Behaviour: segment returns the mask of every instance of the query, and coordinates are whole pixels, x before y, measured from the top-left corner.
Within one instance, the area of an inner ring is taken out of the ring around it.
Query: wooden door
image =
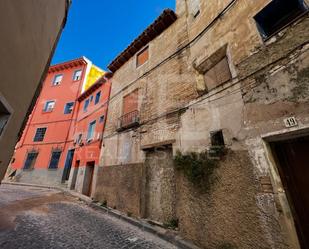
[[[272,146],[279,164],[279,170],[281,177],[293,214],[300,242],[303,249],[309,249],[309,136],[306,137],[273,143]]]
[[[87,188],[86,195],[90,197],[92,193],[93,182],[94,172],[95,162],[89,162],[88,164],[87,162],[86,173],[86,180]]]

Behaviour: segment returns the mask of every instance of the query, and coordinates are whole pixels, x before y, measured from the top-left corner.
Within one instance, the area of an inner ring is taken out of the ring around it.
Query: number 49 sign
[[[285,119],[284,120],[285,126],[288,128],[298,126],[298,123],[295,117],[290,117]]]

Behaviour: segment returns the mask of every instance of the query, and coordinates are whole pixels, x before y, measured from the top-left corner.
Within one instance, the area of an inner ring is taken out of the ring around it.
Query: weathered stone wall
[[[172,149],[164,148],[161,149],[153,150],[147,152],[146,154],[145,171],[146,175],[145,186],[145,217],[148,219],[160,222],[165,224],[176,218],[175,214],[176,208],[176,183],[175,172],[173,162]]]
[[[232,151],[222,162],[218,171],[219,181],[209,194],[200,194],[179,172],[176,175],[164,172],[164,165],[158,166],[153,159],[149,165],[155,164],[156,172],[163,172],[157,179],[166,177],[175,178],[176,190],[175,198],[169,198],[173,188],[166,188],[164,192],[171,207],[175,207],[175,217],[179,218],[181,235],[192,240],[203,248],[224,248],[228,245],[238,248],[299,248],[291,213],[283,202],[287,203],[285,194],[279,193],[280,179],[277,175],[275,181],[264,137],[298,130],[309,127],[308,90],[308,45],[309,35],[307,14],[281,31],[269,40],[263,42],[253,18],[270,0],[256,1],[238,0],[193,43],[176,56],[139,80],[139,77],[187,42],[193,40],[231,1],[201,1],[201,12],[197,19],[187,13],[188,1],[180,0],[176,2],[179,18],[169,29],[150,43],[150,61],[140,68],[135,69],[135,56],[115,73],[103,150],[101,160],[101,165],[116,165],[134,163],[142,163],[147,169],[147,153],[141,151],[164,145],[173,145],[173,152],[203,151],[210,147],[210,132],[222,129],[226,146]],[[195,68],[201,65],[218,50],[226,47],[226,52],[233,79],[209,91]],[[120,133],[116,131],[117,118],[121,117],[122,97],[137,88],[141,94],[139,101],[141,124],[138,128]],[[98,197],[108,196],[113,200],[123,195],[127,198],[125,187],[114,182],[125,173],[115,169],[109,179],[102,178],[96,190],[102,193]],[[168,219],[154,206],[152,215],[147,214],[147,192],[144,199],[146,217],[164,222]],[[300,124],[297,128],[288,129],[284,125],[283,118],[295,116]],[[264,177],[271,179],[273,191],[265,191],[262,187]],[[122,206],[122,210],[132,212],[133,208],[130,201]],[[139,172],[135,172],[131,177],[137,180]],[[112,184],[104,189],[104,181]],[[118,197],[110,197],[119,190]],[[201,82],[204,87],[200,92]],[[161,198],[157,195],[155,202]]]
[[[135,216],[139,217],[143,216],[143,212],[142,201],[141,197],[143,193],[142,192],[144,189],[144,169],[142,164],[129,164],[125,165],[109,166],[98,167],[97,177],[98,181],[96,187],[96,191],[94,195],[94,199],[102,202],[106,201],[108,206],[124,212],[129,213]]]
[[[135,130],[131,130],[121,133],[116,133],[107,138],[105,138],[101,154],[101,164],[106,166],[111,165],[116,165],[129,164],[133,162],[136,163],[140,163],[144,162],[144,154],[142,150],[141,152],[140,145],[140,141],[139,132]]]
[[[246,151],[239,151],[235,152],[231,151],[221,162],[215,173],[218,180],[211,186],[208,193],[203,192],[192,185],[182,173],[178,173],[176,182],[177,188],[177,217],[179,221],[180,232],[184,237],[193,241],[204,248],[237,248],[242,249],[254,248],[258,249],[263,248],[288,248],[281,236],[281,230],[279,221],[269,217],[269,213],[265,213],[257,207],[255,197],[260,190],[259,181],[255,174],[253,166],[250,160],[249,155]],[[271,209],[275,209],[274,203],[269,204]],[[267,220],[267,224],[263,224],[262,220]],[[269,232],[266,236],[266,231]]]
[[[101,157],[101,165],[115,165],[123,163],[121,157],[128,163],[139,163],[144,161],[144,154],[140,152],[140,146],[147,145],[167,139],[174,138],[174,122],[167,123],[162,116],[163,121],[158,119],[163,113],[167,113],[180,107],[185,105],[188,101],[193,99],[197,96],[194,83],[191,79],[192,69],[186,64],[187,58],[187,51],[167,60],[167,62],[157,67],[160,62],[170,57],[180,47],[187,42],[186,20],[185,15],[181,15],[176,22],[167,30],[155,39],[149,43],[149,52],[150,56],[148,62],[136,69],[136,56],[134,56],[127,62],[114,74],[106,126],[105,130],[103,151]],[[139,89],[139,105],[141,127],[133,131],[126,131],[122,134],[117,132],[117,121],[122,116],[123,97],[136,89]],[[128,152],[128,140],[124,138],[127,137],[133,141],[130,146],[131,152]],[[157,124],[157,121],[164,123],[164,133]],[[172,131],[171,135],[165,132],[167,129]],[[167,137],[162,137],[163,132]],[[110,156],[113,154],[117,153],[116,156]]]

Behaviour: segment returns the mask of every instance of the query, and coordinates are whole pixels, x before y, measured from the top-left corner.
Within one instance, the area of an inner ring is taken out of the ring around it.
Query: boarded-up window
[[[205,73],[204,78],[205,76],[205,80],[208,90],[210,90],[228,81],[232,78],[229,66],[227,57],[225,57],[221,60]]]
[[[199,15],[200,11],[200,0],[189,0],[189,8],[190,14],[191,14],[195,17]]]
[[[123,115],[130,113],[134,111],[138,110],[138,89],[137,89],[132,92],[124,97],[123,102]]]
[[[137,63],[136,61],[137,67],[142,65],[148,61],[149,57],[149,48],[147,45],[147,47],[142,50],[142,51],[137,54]]]

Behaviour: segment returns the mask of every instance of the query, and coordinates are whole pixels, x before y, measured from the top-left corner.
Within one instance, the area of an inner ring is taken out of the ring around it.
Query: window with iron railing
[[[139,120],[138,101],[138,89],[137,89],[127,95],[123,98],[123,115],[119,118],[118,122],[118,126],[117,128],[118,130],[130,127],[139,124]]]
[[[136,110],[129,113],[127,113],[120,117],[118,121],[118,129],[123,129],[132,127],[139,124],[139,112],[140,111]]]

